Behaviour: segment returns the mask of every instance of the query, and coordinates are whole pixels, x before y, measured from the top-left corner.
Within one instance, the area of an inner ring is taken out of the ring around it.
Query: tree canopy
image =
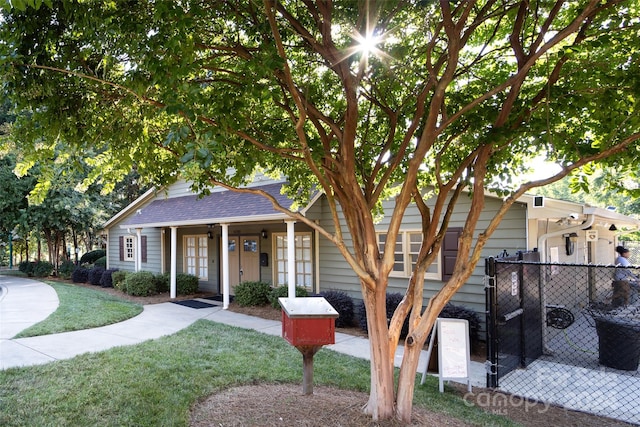
[[[625,170],[636,168],[640,123],[638,114],[640,9],[638,0],[541,1],[430,1],[426,0],[341,2],[300,0],[266,1],[120,1],[20,0],[5,8],[0,45],[3,86],[19,112],[13,134],[22,149],[21,160],[27,169],[37,158],[43,168],[58,142],[75,154],[100,153],[88,160],[106,181],[115,180],[135,164],[142,176],[161,184],[183,176],[204,192],[209,184],[238,189],[259,169],[289,177],[291,194],[303,202],[312,188],[320,188],[329,202],[336,230],[332,233],[281,205],[277,208],[316,229],[339,248],[360,279],[369,322],[372,357],[372,390],[367,410],[376,418],[409,417],[418,354],[441,308],[472,273],[486,241],[516,197],[533,187],[550,183],[591,162],[605,162]],[[384,305],[387,278],[393,266],[394,244],[405,209],[414,201],[423,216],[423,243],[403,302],[387,327]],[[425,270],[437,255],[452,210],[462,191],[468,189],[472,202],[461,237],[454,274],[423,310],[422,280]],[[551,178],[513,185],[512,178],[525,170],[525,159],[542,152],[563,168]],[[382,199],[393,195],[396,202],[385,245],[377,245],[374,219]],[[486,190],[505,196],[503,207],[485,230],[475,230]],[[411,327],[396,393],[393,389],[393,356],[402,324],[409,314]],[[343,229],[352,235],[353,246],[344,246]]]

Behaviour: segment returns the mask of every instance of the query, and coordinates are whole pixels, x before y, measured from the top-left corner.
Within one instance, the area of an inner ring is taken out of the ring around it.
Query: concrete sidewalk
[[[281,322],[246,315],[225,310],[218,306],[196,309],[168,302],[159,304],[145,305],[142,313],[131,319],[115,324],[97,328],[36,337],[12,339],[20,331],[44,319],[58,307],[57,295],[51,287],[43,283],[28,279],[0,275],[0,370],[14,367],[38,365],[61,359],[67,359],[84,353],[100,351],[119,346],[132,345],[178,332],[201,318],[216,322],[278,336],[282,335]],[[336,332],[335,344],[326,346],[334,351],[369,360],[369,339]],[[483,363],[471,362],[471,384],[475,387],[484,387],[486,383],[486,374]],[[423,372],[427,363],[425,350],[420,357],[418,372]],[[404,349],[399,346],[395,359],[396,366],[400,366]],[[212,304],[210,300],[200,300]]]
[[[41,282],[12,276],[0,276],[0,340],[10,339],[21,331],[45,319],[57,309],[59,303],[57,294],[52,287]]]

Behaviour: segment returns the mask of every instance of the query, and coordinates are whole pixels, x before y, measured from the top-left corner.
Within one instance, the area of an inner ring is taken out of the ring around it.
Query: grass
[[[54,281],[44,281],[53,287],[58,295],[59,303],[57,310],[44,320],[20,332],[15,338],[29,337],[98,327],[119,322],[138,315],[143,309],[141,305],[121,299],[100,291]]]
[[[27,274],[18,270],[16,270],[2,269],[1,271],[0,269],[0,274],[8,276],[27,277]]]
[[[175,334],[133,346],[115,348],[104,352],[88,354],[44,365],[0,371],[0,426],[23,426],[28,425],[51,426],[65,425],[84,426],[189,426],[189,408],[205,397],[221,389],[258,382],[302,384],[302,359],[300,353],[281,338],[203,320]],[[369,388],[369,365],[367,361],[323,349],[314,357],[314,385],[327,385],[366,392]],[[438,393],[437,378],[429,377],[425,385],[416,384],[415,405],[427,405],[432,410],[441,411],[476,425],[513,426],[508,419],[484,413],[480,409],[468,406],[452,393]]]
[[[302,361],[299,353],[280,338],[206,321],[201,321],[174,335],[134,346],[116,348],[104,352],[84,355],[72,359],[39,366],[0,371],[0,426],[46,425],[105,426],[187,426],[190,406],[218,390],[238,385],[259,382],[281,383],[285,382],[302,383]],[[46,282],[56,289],[60,302],[58,309],[44,321],[22,332],[19,336],[24,337],[89,328],[117,322],[136,315],[142,310],[141,306],[92,289],[56,282]],[[314,357],[314,384],[368,392],[369,387],[369,362],[327,350],[322,350]],[[477,425],[513,425],[508,419],[490,415],[467,405],[453,393],[438,393],[437,379],[429,377],[425,386],[416,381],[415,404],[439,411]]]

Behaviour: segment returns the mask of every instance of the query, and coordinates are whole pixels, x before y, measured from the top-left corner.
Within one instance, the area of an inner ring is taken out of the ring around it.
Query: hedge
[[[319,296],[324,297],[331,306],[339,313],[339,317],[335,320],[335,327],[347,327],[352,326],[354,319],[354,304],[353,300],[349,295],[342,291],[329,290],[320,293]]]
[[[94,264],[97,260],[101,258],[106,257],[106,251],[101,249],[97,250],[94,250],[86,253],[81,256],[80,260],[80,264]]]
[[[154,273],[143,271],[133,272],[126,275],[124,291],[129,295],[138,296],[146,296],[155,294],[156,292],[154,277]]]
[[[277,308],[281,308],[279,303],[278,298],[283,297],[288,297],[288,286],[280,286],[273,288],[269,296],[269,300],[272,307]],[[295,288],[296,297],[307,297],[308,293],[305,287],[297,286]]]
[[[237,285],[234,290],[235,296],[234,301],[241,306],[263,306],[269,304],[269,296],[272,290],[270,284],[258,281],[245,281]]]

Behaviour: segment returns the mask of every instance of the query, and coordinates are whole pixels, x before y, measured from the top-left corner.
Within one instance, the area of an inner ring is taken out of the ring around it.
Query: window
[[[136,252],[136,236],[119,236],[119,261],[126,261],[135,262]],[[141,260],[142,264],[147,262],[147,236],[143,234],[140,238],[141,244],[140,250]]]
[[[296,285],[311,288],[313,284],[312,242],[311,233],[295,233],[295,253]],[[288,278],[288,260],[287,256],[288,252],[287,239],[287,234],[282,234],[274,233],[275,254],[274,257],[274,272],[275,278],[274,282],[279,285],[287,284]]]
[[[411,274],[416,264],[422,241],[422,233],[419,231],[399,231],[395,244],[394,257],[394,266],[389,276],[396,277],[410,277]],[[437,257],[425,273],[425,278],[441,280],[440,263],[440,257]],[[382,252],[387,237],[386,233],[378,233],[378,246]]]
[[[120,261],[126,261],[135,262],[135,236],[120,236]]]

